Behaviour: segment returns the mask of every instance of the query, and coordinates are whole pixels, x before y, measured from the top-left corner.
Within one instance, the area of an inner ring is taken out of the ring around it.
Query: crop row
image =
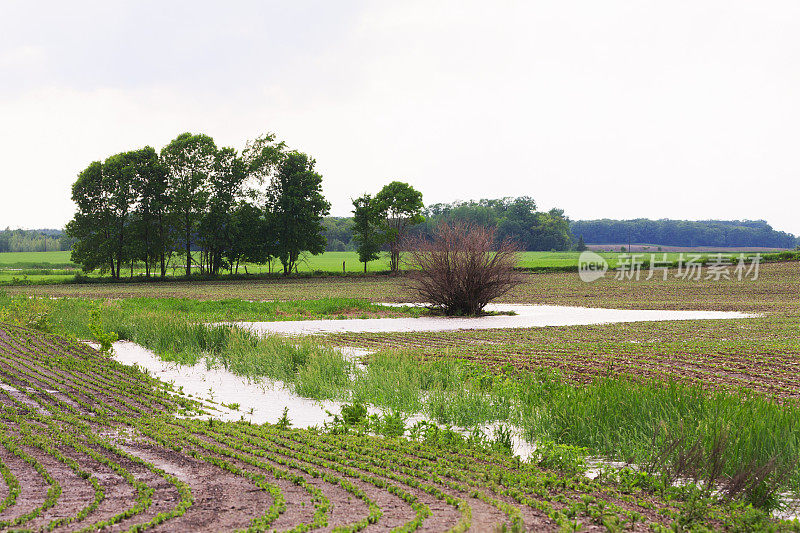
[[[190,530],[200,527],[223,529],[308,531],[325,527],[339,532],[374,529],[451,531],[488,530],[503,526],[511,530],[543,530],[599,528],[611,531],[703,527],[797,527],[769,520],[761,511],[723,502],[691,486],[673,487],[654,477],[631,471],[607,472],[595,481],[585,477],[573,461],[559,458],[567,451],[543,452],[531,462],[464,444],[454,433],[445,431],[419,442],[357,434],[333,434],[268,425],[220,422],[203,414],[203,407],[136,369],[120,365],[90,349],[53,336],[0,325],[0,421],[0,470],[8,488],[0,526],[17,528],[94,530],[109,526],[134,531],[155,528]],[[218,508],[209,523],[208,507],[227,499],[251,498],[239,506]],[[211,491],[211,478],[221,481],[214,488],[224,493]],[[184,472],[179,480],[171,471]]]
[[[800,316],[770,313],[762,317],[733,320],[679,321],[498,330],[467,330],[447,332],[380,333],[338,334],[329,336],[328,341],[336,345],[362,347],[373,351],[406,350],[421,359],[464,359],[495,369],[511,367],[532,371],[540,369],[556,369],[572,381],[587,382],[599,377],[624,375],[642,379],[672,379],[716,389],[733,390],[744,388],[780,398],[800,398],[800,338],[796,332]]]

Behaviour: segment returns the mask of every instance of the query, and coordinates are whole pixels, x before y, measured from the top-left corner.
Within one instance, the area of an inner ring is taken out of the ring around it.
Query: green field
[[[73,264],[70,259],[70,251],[54,251],[52,252],[6,252],[0,253],[0,268],[2,268],[13,265],[28,264],[45,265],[43,264],[60,265]]]
[[[77,265],[70,262],[70,251],[61,252],[18,252],[0,253],[0,285],[8,285],[34,283],[61,283],[71,281],[80,270]],[[363,273],[363,264],[359,262],[357,252],[326,252],[315,256],[307,254],[297,267],[300,273],[342,273]],[[521,252],[518,266],[525,269],[546,270],[576,268],[580,252]],[[280,272],[280,264],[274,261],[271,271],[268,265],[244,264],[239,266],[239,274],[262,274]],[[388,258],[384,257],[368,264],[368,272],[388,271]],[[599,254],[606,259],[612,268],[618,264],[621,253],[603,252]],[[168,270],[168,277],[182,276],[184,270],[179,265],[181,261],[175,260]],[[655,257],[656,261],[677,261],[681,254],[677,253],[658,254]],[[133,276],[144,276],[143,266],[141,265],[133,269]],[[101,278],[100,272],[96,271],[86,275],[92,278]],[[131,276],[130,268],[123,270],[123,278]],[[640,259],[646,260],[650,259],[650,254],[638,254]],[[711,252],[702,257],[714,256]]]

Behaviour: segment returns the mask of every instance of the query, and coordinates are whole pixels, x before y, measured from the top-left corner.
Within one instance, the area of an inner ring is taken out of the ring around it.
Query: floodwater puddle
[[[345,402],[328,400],[321,401],[304,398],[294,393],[281,382],[268,380],[258,381],[236,375],[226,370],[217,368],[208,369],[204,363],[190,366],[161,360],[156,354],[137,344],[129,341],[119,341],[114,344],[113,358],[120,363],[138,367],[164,382],[173,384],[175,390],[202,403],[211,418],[226,421],[244,420],[256,424],[277,423],[287,408],[287,415],[294,428],[322,427],[323,423],[332,421],[329,413],[339,414]],[[514,454],[526,461],[535,451],[535,446],[523,439],[520,432],[510,428]],[[370,352],[361,349],[345,348],[341,350],[346,356],[356,358]],[[508,424],[494,423],[479,428],[485,435],[492,437],[499,426]],[[408,427],[420,421],[433,422],[420,415],[412,415],[405,420]],[[450,428],[468,436],[472,429]],[[368,406],[368,414],[380,414],[381,410]],[[236,404],[235,410],[229,406]]]
[[[282,416],[284,408],[288,408],[288,416],[294,427],[304,428],[320,424],[328,418],[324,410],[339,413],[341,402],[317,401],[301,397],[292,392],[280,382],[260,381],[249,379],[220,368],[208,369],[204,362],[191,366],[162,360],[150,350],[130,341],[119,341],[114,344],[114,360],[127,365],[136,365],[162,381],[173,384],[176,390],[203,403],[214,418],[226,421],[237,421],[243,419],[257,424],[266,423],[276,423]]]
[[[359,333],[424,332],[447,331],[470,329],[475,330],[585,325],[632,322],[735,319],[740,318],[751,318],[758,315],[738,312],[714,311],[650,310],[632,310],[543,305],[491,304],[486,307],[487,312],[514,313],[510,315],[494,315],[479,317],[445,317],[429,316],[416,318],[410,317],[337,320],[315,320],[268,322],[235,322],[238,326],[263,334],[304,335],[332,333]]]

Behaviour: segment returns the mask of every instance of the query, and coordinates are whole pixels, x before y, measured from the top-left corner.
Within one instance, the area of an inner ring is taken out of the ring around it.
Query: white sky
[[[40,2],[3,0],[0,4],[0,227],[62,227],[74,214],[69,189],[78,172],[94,160],[149,144],[159,149],[182,131],[205,132],[220,144],[242,148],[246,140],[268,131],[316,158],[334,215],[348,215],[351,199],[399,178],[423,191],[425,203],[530,194],[542,208],[562,207],[571,218],[764,218],[777,229],[799,234],[800,120],[800,1],[724,1],[492,1],[180,2]]]

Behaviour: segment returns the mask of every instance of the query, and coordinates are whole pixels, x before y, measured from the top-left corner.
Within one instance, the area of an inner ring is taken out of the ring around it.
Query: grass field
[[[7,265],[30,264],[43,264],[61,265],[72,264],[70,257],[71,252],[67,251],[56,251],[52,252],[6,252],[0,253],[0,268]]]
[[[0,253],[0,285],[38,283],[60,283],[72,281],[79,268],[70,261],[70,252],[16,252]],[[363,264],[358,262],[358,255],[354,252],[327,252],[317,255],[307,255],[298,266],[298,271],[302,273],[350,273],[355,274],[363,272]],[[579,252],[521,252],[518,266],[525,269],[540,270],[551,270],[577,268]],[[239,274],[263,274],[280,271],[279,263],[273,263],[272,270],[266,265],[244,264],[239,267]],[[389,269],[387,256],[368,264],[368,272],[383,272]],[[603,252],[599,254],[609,263],[610,268],[617,267],[621,253]],[[677,253],[656,254],[655,260],[674,262],[682,255]],[[182,276],[184,270],[178,266],[179,261],[168,269],[168,277]],[[144,266],[134,268],[133,276],[144,276]],[[101,278],[109,276],[101,276],[97,271],[86,275],[91,278]],[[123,269],[123,278],[130,277],[130,269]],[[698,254],[703,258],[714,257],[713,253]],[[649,259],[651,254],[643,254],[640,259]]]

